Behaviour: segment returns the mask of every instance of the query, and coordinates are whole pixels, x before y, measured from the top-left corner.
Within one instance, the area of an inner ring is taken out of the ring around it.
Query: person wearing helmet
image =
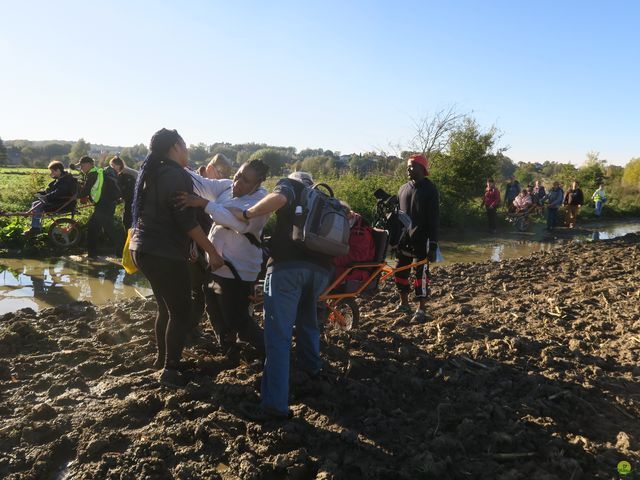
[[[413,260],[420,261],[427,258],[431,261],[435,261],[437,248],[439,223],[439,194],[435,185],[427,178],[428,172],[428,161],[424,154],[415,154],[410,156],[407,162],[407,170],[409,181],[400,187],[398,195],[400,209],[408,214],[411,219],[412,224],[405,247],[398,249],[398,257],[397,268],[409,265]],[[413,315],[410,321],[421,323],[426,320],[426,300],[429,294],[430,275],[428,263],[415,268],[414,291],[420,305]],[[411,314],[411,309],[408,298],[411,287],[409,279],[410,270],[406,269],[398,272],[393,276],[400,295],[400,304],[390,313]]]

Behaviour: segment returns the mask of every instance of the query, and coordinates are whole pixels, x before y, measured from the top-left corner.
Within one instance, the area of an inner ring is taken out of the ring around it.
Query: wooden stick
[[[613,403],[614,408],[615,408],[624,415],[629,418],[633,420],[636,420],[636,417],[635,417],[624,410],[618,406],[614,404]]]
[[[491,368],[479,362],[473,360],[465,356],[464,356],[459,357],[471,364],[482,368],[488,370]]]
[[[535,452],[524,452],[522,453],[496,453],[491,456],[494,458],[500,460],[512,460],[524,458],[528,458],[536,456],[538,454]]]
[[[565,390],[563,390],[559,392],[548,397],[548,400],[553,400],[559,397],[568,395],[571,393]]]

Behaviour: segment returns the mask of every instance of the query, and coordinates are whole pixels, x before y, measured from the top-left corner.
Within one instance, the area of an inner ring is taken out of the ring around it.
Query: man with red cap
[[[398,193],[399,207],[410,216],[412,225],[408,235],[408,241],[406,246],[398,250],[397,268],[411,264],[414,258],[418,261],[428,258],[430,262],[435,261],[437,248],[439,223],[439,195],[436,186],[427,178],[429,166],[427,158],[422,154],[415,154],[408,157],[407,168],[409,182],[401,186]],[[428,263],[415,269],[414,291],[419,302],[419,306],[410,321],[421,323],[426,320],[425,306],[429,292],[430,276]],[[400,303],[391,313],[410,314],[411,310],[408,299],[411,286],[409,279],[410,270],[406,269],[396,273],[394,279],[400,294]]]

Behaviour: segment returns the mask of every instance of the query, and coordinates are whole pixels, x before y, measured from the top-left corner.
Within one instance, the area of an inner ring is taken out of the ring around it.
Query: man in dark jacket
[[[110,167],[117,173],[117,182],[124,205],[122,219],[125,230],[129,230],[132,225],[132,206],[135,187],[138,174],[137,170],[128,167],[122,159],[118,156],[114,156],[109,163]]]
[[[430,262],[435,261],[437,248],[439,223],[439,195],[436,186],[427,178],[428,172],[428,162],[425,156],[421,154],[415,154],[408,158],[407,170],[410,181],[400,187],[398,197],[400,209],[410,216],[412,224],[406,248],[399,248],[397,268],[409,265],[413,260],[420,261],[428,258]],[[429,264],[427,263],[416,268],[414,286],[414,290],[419,303],[419,307],[411,319],[415,322],[424,322],[426,318],[425,308],[429,290],[430,279]],[[410,270],[406,269],[396,273],[393,278],[400,293],[400,305],[390,313],[400,313],[407,314],[411,312],[408,297],[411,288],[409,278]]]
[[[114,247],[115,255],[120,257],[122,250],[122,235],[119,235],[114,222],[115,207],[120,194],[115,173],[110,170],[95,167],[95,162],[91,157],[85,156],[80,159],[79,167],[84,176],[84,182],[78,195],[82,203],[86,203],[90,197],[95,206],[94,211],[88,222],[87,246],[89,258],[94,258],[98,256],[98,242],[100,234],[103,230]]]
[[[566,207],[566,214],[565,223],[567,228],[574,228],[575,226],[579,209],[584,203],[584,196],[582,191],[579,187],[579,183],[574,180],[570,189],[566,193],[564,200],[564,204]]]
[[[520,192],[521,188],[519,182],[512,176],[507,184],[505,188],[505,206],[508,211],[511,211],[512,209],[513,202]]]
[[[41,233],[41,221],[43,212],[66,211],[72,210],[76,205],[75,197],[77,190],[77,181],[69,172],[64,171],[64,165],[58,161],[52,161],[48,166],[52,180],[45,190],[36,194],[36,199],[33,203],[30,211],[32,215],[31,228],[24,233],[27,235],[33,235]]]

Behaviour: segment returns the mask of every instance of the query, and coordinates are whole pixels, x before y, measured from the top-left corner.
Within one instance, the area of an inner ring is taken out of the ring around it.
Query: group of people
[[[202,312],[195,298],[201,293],[218,342],[223,351],[235,343],[238,337],[253,346],[263,360],[260,404],[242,404],[243,413],[253,420],[284,419],[291,415],[288,405],[290,354],[295,326],[297,367],[314,379],[324,374],[320,355],[320,333],[318,300],[338,268],[343,268],[351,261],[370,261],[374,254],[373,240],[366,232],[364,219],[344,206],[351,227],[350,250],[348,257],[335,257],[310,249],[293,239],[292,232],[300,214],[300,201],[305,191],[314,185],[311,173],[295,172],[279,180],[271,193],[261,186],[268,173],[268,166],[260,160],[246,161],[229,180],[213,162],[197,172],[189,171],[187,146],[176,130],[161,129],[152,136],[149,154],[141,166],[133,196],[133,226],[130,247],[134,262],[150,282],[158,307],[155,327],[157,355],[154,365],[160,372],[159,381],[166,386],[179,387],[188,382],[181,371],[181,359],[185,338]],[[413,155],[407,162],[408,181],[398,192],[399,207],[412,217],[412,227],[408,234],[411,251],[399,255],[399,265],[410,265],[413,260],[434,259],[437,248],[439,215],[438,191],[428,177],[428,161],[423,155]],[[429,292],[430,275],[428,264],[418,269],[413,285],[419,305],[411,318],[418,322],[425,320],[425,305]],[[264,329],[257,324],[248,312],[252,287],[262,270],[264,274]],[[401,298],[396,313],[410,314],[409,297],[411,284],[408,268],[395,275]],[[265,265],[262,230],[273,212],[276,218]],[[200,269],[206,280],[192,272],[194,268]]]
[[[44,213],[66,213],[75,210],[78,200],[83,204],[90,202],[94,207],[87,225],[87,245],[88,257],[94,258],[98,257],[100,236],[103,232],[112,244],[114,253],[120,257],[123,243],[123,234],[114,221],[115,210],[118,202],[122,200],[123,206],[122,222],[126,231],[131,227],[133,195],[138,172],[127,166],[119,156],[114,156],[106,169],[96,166],[94,159],[88,156],[83,156],[76,165],[72,164],[71,169],[80,171],[81,181],[65,169],[61,161],[53,161],[48,166],[50,176],[52,180],[43,192],[38,192],[30,210],[31,218],[31,226],[24,234],[35,235],[42,233],[42,218]]]
[[[548,192],[539,180],[525,188],[521,188],[519,182],[512,176],[505,188],[504,208],[510,214],[529,214],[534,208],[546,209],[547,221],[546,228],[550,231],[557,227],[559,209],[564,206],[565,210],[565,226],[570,229],[575,228],[578,213],[584,202],[584,194],[577,181],[572,182],[571,186],[565,193],[558,181],[554,181],[551,188]],[[493,179],[487,179],[486,187],[481,204],[486,210],[489,229],[493,234],[496,230],[497,211],[501,204],[500,192],[496,186]],[[599,217],[602,212],[602,208],[606,200],[604,185],[600,184],[593,194],[594,210],[595,215]]]

